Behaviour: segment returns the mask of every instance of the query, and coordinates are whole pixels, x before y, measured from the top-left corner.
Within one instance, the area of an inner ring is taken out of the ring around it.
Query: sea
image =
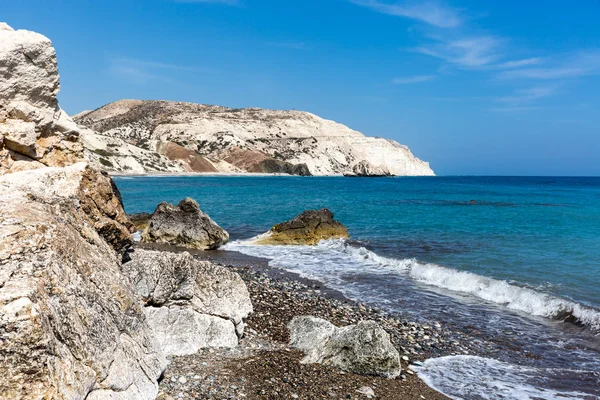
[[[128,213],[151,212],[161,200],[176,203],[188,196],[197,200],[203,210],[230,233],[231,241],[223,249],[269,259],[269,264],[320,281],[350,298],[425,322],[439,322],[450,329],[469,333],[474,339],[497,344],[492,355],[461,354],[429,359],[414,369],[428,385],[454,399],[600,399],[600,178],[554,177],[412,177],[378,178],[264,176],[144,176],[140,177],[114,177]],[[329,208],[338,220],[348,227],[350,239],[324,241],[315,246],[255,246],[248,239],[265,232],[273,225],[292,218],[305,209]]]

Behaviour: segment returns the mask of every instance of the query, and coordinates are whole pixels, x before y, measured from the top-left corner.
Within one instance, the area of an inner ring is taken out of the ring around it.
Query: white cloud
[[[563,59],[546,67],[522,68],[502,72],[497,77],[501,79],[520,79],[543,80],[554,80],[579,77],[600,74],[600,49],[581,51],[573,54],[554,57]]]
[[[533,57],[535,58],[530,58],[524,59],[505,62],[502,63],[495,66],[496,67],[502,69],[509,69],[525,67],[527,66],[539,64],[543,62],[543,58]]]
[[[490,111],[499,112],[522,112],[526,111],[539,110],[543,109],[542,107],[528,106],[516,106],[514,107],[505,107],[491,108]]]
[[[132,58],[121,57],[112,59],[109,70],[115,75],[130,82],[142,84],[151,81],[163,81],[172,82],[175,80],[171,77],[176,73],[193,72],[214,72],[210,69],[191,66],[166,63],[145,60]]]
[[[430,81],[436,78],[434,75],[421,75],[417,76],[403,77],[394,78],[391,83],[398,84],[408,84],[419,83],[423,82]]]
[[[502,39],[492,36],[481,36],[479,37],[469,37],[452,40],[438,39],[438,42],[433,44],[419,47],[413,50],[417,52],[435,57],[456,65],[463,68],[468,68],[483,67],[489,65],[494,62],[502,56],[499,49],[503,43]]]
[[[441,28],[453,28],[462,25],[463,19],[458,10],[447,7],[435,2],[414,3],[408,4],[388,3],[377,0],[347,0],[354,4],[372,9],[378,12],[394,16],[399,16],[414,19]]]
[[[292,49],[301,50],[299,49],[304,49],[306,44],[303,42],[267,42],[266,44],[270,46],[285,48]]]
[[[539,86],[530,88],[517,90],[514,95],[496,98],[498,102],[515,105],[527,104],[553,95],[556,93],[556,88],[551,86]]]
[[[219,4],[232,5],[236,5],[240,4],[240,0],[174,0],[175,2],[182,3],[210,3]]]

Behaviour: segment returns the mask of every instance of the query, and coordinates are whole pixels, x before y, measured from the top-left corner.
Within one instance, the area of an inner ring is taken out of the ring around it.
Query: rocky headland
[[[296,175],[405,176],[434,175],[428,163],[416,158],[407,147],[389,139],[366,136],[343,125],[306,112],[269,110],[256,108],[234,109],[219,106],[163,101],[120,100],[93,111],[85,111],[73,117],[77,123],[90,129],[83,130],[83,140],[89,160],[110,172],[136,174],[160,172],[167,173],[195,172],[206,173],[280,173]]]

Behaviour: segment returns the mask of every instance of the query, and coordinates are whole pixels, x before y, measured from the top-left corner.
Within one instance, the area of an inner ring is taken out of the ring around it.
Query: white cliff
[[[154,171],[225,172],[277,172],[301,175],[356,175],[357,168],[366,175],[380,175],[417,176],[434,174],[428,163],[416,158],[407,147],[389,139],[369,137],[333,121],[323,119],[311,113],[298,111],[278,111],[254,108],[239,109],[179,102],[122,100],[104,106],[94,111],[85,111],[74,117],[76,122],[91,129],[83,137],[90,158],[99,163],[107,170],[133,173]]]

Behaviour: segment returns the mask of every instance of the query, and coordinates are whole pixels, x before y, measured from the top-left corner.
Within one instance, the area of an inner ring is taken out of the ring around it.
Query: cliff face
[[[120,271],[122,254],[133,242],[130,232],[132,226],[125,214],[118,191],[107,175],[89,167],[85,164],[80,129],[59,107],[56,97],[59,87],[56,53],[49,39],[40,34],[24,30],[15,30],[0,22],[0,171],[0,399],[152,399],[158,392],[158,379],[166,366],[166,360],[147,321],[142,307],[131,286]]]
[[[306,112],[294,111],[277,111],[253,108],[239,109],[188,103],[159,101],[121,100],[104,106],[96,110],[83,112],[74,117],[75,122],[92,130],[84,130],[83,138],[89,158],[107,170],[136,173],[157,171],[172,172],[180,171],[201,172],[279,172],[300,175],[354,175],[357,165],[362,165],[361,171],[376,171],[378,175],[418,176],[434,174],[429,165],[413,155],[407,147],[388,139],[368,137],[343,125]]]

